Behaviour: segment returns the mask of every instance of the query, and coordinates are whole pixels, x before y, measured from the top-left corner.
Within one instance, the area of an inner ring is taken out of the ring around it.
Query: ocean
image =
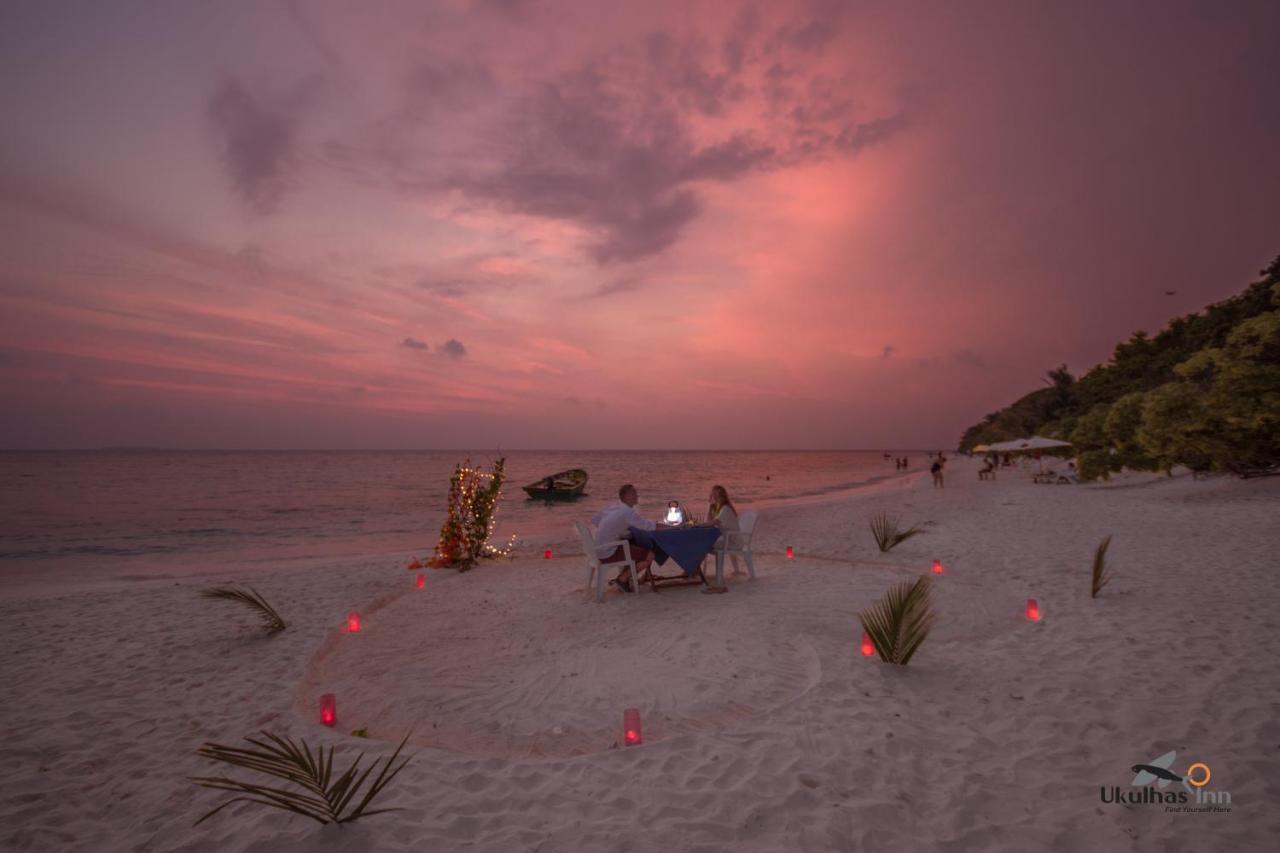
[[[98,451],[0,452],[0,578],[73,570],[79,575],[113,574],[248,563],[401,552],[429,558],[445,513],[449,479],[457,463],[469,456],[476,464],[489,465],[494,453],[449,451],[190,451],[106,450]],[[500,504],[495,540],[515,534],[523,548],[571,538],[571,520],[587,517],[614,498],[621,483],[634,482],[641,496],[640,511],[658,518],[669,499],[677,499],[703,514],[711,485],[723,484],[740,507],[849,490],[899,474],[883,453],[910,456],[913,470],[926,466],[924,451],[765,452],[707,451],[513,451],[506,454],[507,481]],[[585,468],[591,476],[584,497],[577,501],[547,503],[527,499],[520,486],[567,468]]]

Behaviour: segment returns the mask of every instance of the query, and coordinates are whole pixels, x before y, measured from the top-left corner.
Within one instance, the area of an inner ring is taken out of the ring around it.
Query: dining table
[[[678,565],[687,579],[698,572],[706,556],[710,554],[720,536],[720,529],[710,526],[659,527],[654,530],[645,530],[632,526],[629,530],[633,543],[652,551],[656,565],[664,565],[669,558]]]

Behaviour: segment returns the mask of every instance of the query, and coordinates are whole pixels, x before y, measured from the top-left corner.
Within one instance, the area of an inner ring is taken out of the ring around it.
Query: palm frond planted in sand
[[[859,619],[881,660],[898,665],[906,665],[927,636],[932,624],[934,614],[930,608],[931,580],[926,576],[920,576],[915,582],[900,582],[889,589],[884,598],[868,609],[859,613]]]
[[[270,635],[284,630],[287,626],[284,620],[274,608],[258,593],[251,587],[245,589],[235,586],[207,588],[200,592],[201,597],[231,601],[239,603],[257,612],[263,621],[263,626]]]
[[[1092,565],[1091,588],[1091,597],[1096,598],[1101,589],[1113,578],[1106,568],[1106,554],[1113,536],[1109,535],[1101,541],[1096,550]]]
[[[870,526],[880,551],[887,552],[908,539],[922,532],[922,528],[917,525],[902,531],[899,526],[900,519],[890,519],[886,512],[881,512],[872,518]]]
[[[357,797],[371,774],[384,759],[376,760],[360,774],[359,769],[365,753],[360,754],[346,771],[334,779],[333,746],[326,752],[322,746],[313,753],[306,741],[296,744],[290,739],[263,731],[264,740],[245,737],[254,748],[239,748],[207,743],[197,751],[197,755],[234,766],[256,771],[293,784],[302,790],[261,785],[222,777],[193,777],[192,781],[203,787],[234,792],[240,795],[226,801],[199,819],[197,825],[233,803],[245,801],[281,809],[311,818],[323,824],[352,822],[362,817],[397,810],[393,808],[369,809],[370,805],[410,760],[406,757],[397,765],[396,760],[408,739],[407,734],[357,801]]]

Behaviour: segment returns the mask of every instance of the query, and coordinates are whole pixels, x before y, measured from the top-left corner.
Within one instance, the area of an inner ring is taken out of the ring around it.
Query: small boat
[[[570,469],[544,478],[528,485],[522,487],[530,498],[541,499],[573,499],[581,496],[588,480],[588,473],[583,469]]]

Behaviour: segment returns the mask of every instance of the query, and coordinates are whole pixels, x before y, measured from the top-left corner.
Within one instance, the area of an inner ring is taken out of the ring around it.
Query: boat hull
[[[589,476],[584,469],[571,469],[550,476],[522,487],[530,499],[545,500],[572,500],[582,496]]]

